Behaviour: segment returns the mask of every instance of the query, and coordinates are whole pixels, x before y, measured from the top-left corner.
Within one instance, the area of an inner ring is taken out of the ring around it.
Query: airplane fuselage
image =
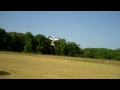
[[[54,37],[51,44],[52,46],[56,45],[54,43]]]

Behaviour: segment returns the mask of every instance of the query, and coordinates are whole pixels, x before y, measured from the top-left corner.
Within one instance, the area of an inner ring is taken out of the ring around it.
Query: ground
[[[69,57],[61,56],[40,55],[36,54],[30,54],[18,53],[4,52],[0,52],[0,79],[120,79],[120,63],[119,61],[103,60],[92,59],[78,58]]]

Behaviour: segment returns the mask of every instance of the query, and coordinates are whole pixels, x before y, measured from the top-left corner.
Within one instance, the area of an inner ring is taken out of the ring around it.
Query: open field
[[[103,60],[79,58],[75,58],[71,57],[46,55],[30,54],[18,53],[0,52],[0,79],[120,79],[120,63],[119,61]]]

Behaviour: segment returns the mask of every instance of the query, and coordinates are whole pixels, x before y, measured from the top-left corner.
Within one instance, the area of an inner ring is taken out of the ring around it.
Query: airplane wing
[[[55,37],[54,36],[54,41],[60,40],[58,39],[60,38]],[[53,40],[53,37],[49,36],[48,38],[51,40]]]
[[[55,41],[59,40],[59,38],[55,37],[54,40]]]
[[[47,37],[51,40],[53,40],[53,38],[51,36]]]

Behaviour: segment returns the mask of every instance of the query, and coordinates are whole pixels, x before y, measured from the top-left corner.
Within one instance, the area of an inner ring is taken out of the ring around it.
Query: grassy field
[[[116,61],[106,60],[88,59],[82,58],[77,58],[61,56],[44,55],[32,54],[16,53],[4,52],[0,52],[0,79],[120,79],[120,62]]]

